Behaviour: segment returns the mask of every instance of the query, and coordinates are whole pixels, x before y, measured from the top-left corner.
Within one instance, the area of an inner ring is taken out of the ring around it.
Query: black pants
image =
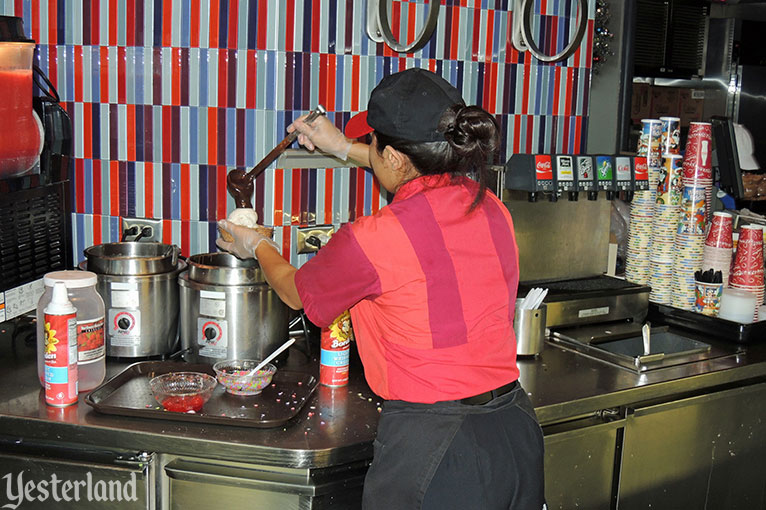
[[[398,401],[384,402],[374,446],[373,461],[365,479],[363,508],[367,510],[450,509],[528,509],[541,510],[544,502],[543,457],[543,437],[530,402],[522,387],[518,387],[484,405],[465,405],[458,402],[442,402],[434,404],[417,404]]]

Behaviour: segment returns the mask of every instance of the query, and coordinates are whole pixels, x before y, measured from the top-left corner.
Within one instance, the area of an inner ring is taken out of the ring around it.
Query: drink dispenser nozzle
[[[648,171],[648,161],[646,157],[633,157],[633,177],[635,185],[634,190],[649,190]]]
[[[617,188],[614,168],[614,164],[612,156],[606,155],[599,155],[595,157],[596,165],[595,173],[597,177],[598,189],[600,191],[605,191],[607,200],[613,200],[615,196],[615,192]]]
[[[580,156],[577,156],[575,160],[577,169],[576,174],[576,187],[577,191],[587,192],[588,200],[597,200],[597,180],[595,174],[595,166],[592,156],[584,155]]]
[[[536,201],[536,193],[547,193],[555,191],[551,155],[513,154],[506,164],[506,174],[505,185],[506,189],[518,191],[524,191],[530,194],[530,201]]]

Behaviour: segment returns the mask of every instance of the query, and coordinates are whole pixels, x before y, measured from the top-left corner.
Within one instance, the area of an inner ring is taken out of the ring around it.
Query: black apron
[[[522,387],[518,384],[515,389],[483,405],[467,405],[454,401],[423,404],[394,401],[384,402],[374,446],[373,461],[365,480],[363,506],[364,510],[391,509],[401,510],[420,509],[439,466],[456,437],[463,438],[461,429],[470,415],[471,427],[492,421],[491,430],[497,430],[498,420],[507,421],[509,430],[503,432],[498,440],[498,447],[510,450],[506,456],[503,451],[496,452],[494,462],[502,462],[505,472],[514,461],[519,464],[513,470],[531,470],[523,476],[522,498],[506,495],[513,483],[498,483],[496,489],[504,493],[497,498],[510,497],[513,502],[523,501],[519,508],[542,508],[544,497],[542,469],[543,450],[542,433],[536,419],[533,407]],[[443,479],[441,471],[436,486],[449,486],[451,479]],[[514,436],[526,443],[519,449],[512,444]],[[427,499],[431,503],[440,501],[438,495],[430,492]],[[455,484],[461,483],[457,471]],[[493,498],[492,494],[481,497]],[[467,448],[465,444],[456,447]],[[516,478],[512,472],[509,478]],[[469,464],[465,469],[473,469]],[[461,506],[455,501],[455,507]]]

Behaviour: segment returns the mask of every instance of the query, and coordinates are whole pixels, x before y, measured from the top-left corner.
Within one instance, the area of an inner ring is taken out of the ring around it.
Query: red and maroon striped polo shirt
[[[466,214],[479,185],[470,179],[439,175],[421,177],[405,184],[398,190],[392,203],[375,214],[343,226],[320,252],[298,270],[295,280],[307,317],[318,326],[326,326],[346,309],[350,309],[354,331],[368,384],[382,398],[426,403],[463,398],[490,390],[517,379],[516,343],[512,325],[518,281],[518,255],[511,216],[500,200],[490,192],[475,210]]]

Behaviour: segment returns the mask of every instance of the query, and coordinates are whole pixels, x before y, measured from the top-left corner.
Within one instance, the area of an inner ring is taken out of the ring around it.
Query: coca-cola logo
[[[538,180],[548,179],[552,179],[552,164],[550,156],[536,156],[535,159],[536,174]]]

